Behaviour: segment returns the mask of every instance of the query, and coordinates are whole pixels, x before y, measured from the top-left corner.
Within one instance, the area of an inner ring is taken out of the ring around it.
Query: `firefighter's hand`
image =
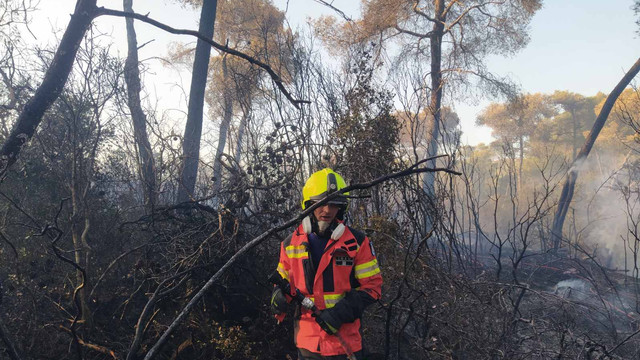
[[[332,314],[330,310],[323,310],[315,315],[315,320],[324,331],[330,335],[335,335],[342,324]]]
[[[271,302],[271,309],[274,314],[278,314],[286,312],[288,307],[288,301],[286,296],[279,287],[275,287],[272,293]]]

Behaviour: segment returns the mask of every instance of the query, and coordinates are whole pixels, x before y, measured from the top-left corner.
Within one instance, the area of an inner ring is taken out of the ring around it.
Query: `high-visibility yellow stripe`
[[[289,281],[289,276],[288,272],[284,269],[284,267],[282,263],[279,263],[277,269],[277,270],[282,277],[283,278],[288,281]]]
[[[285,250],[287,257],[292,258],[299,258],[308,257],[308,253],[305,246],[303,245],[299,245],[301,246],[286,246]]]
[[[377,259],[374,259],[370,261],[365,263],[356,265],[355,267],[355,271],[357,272],[375,265],[377,266]]]
[[[325,304],[326,308],[330,308],[335,306],[343,297],[344,299],[345,294],[325,294],[324,297]]]
[[[370,271],[363,273],[354,275],[358,279],[362,279],[370,277],[380,273],[380,269],[376,266],[376,268]]]
[[[356,279],[361,279],[369,277],[380,273],[380,270],[377,264],[377,260],[373,258],[373,260],[363,264],[355,265],[355,275]]]

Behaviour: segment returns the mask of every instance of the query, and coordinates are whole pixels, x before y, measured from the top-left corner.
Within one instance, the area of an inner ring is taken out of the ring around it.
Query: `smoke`
[[[578,174],[582,172],[585,168],[585,164],[587,163],[586,158],[582,158],[580,159],[576,159],[570,168],[569,167],[568,173],[573,173],[577,172]]]
[[[634,304],[635,295],[619,288],[616,292],[606,291],[603,293],[595,290],[593,286],[588,281],[581,279],[567,279],[559,282],[552,288],[550,292],[562,298],[586,304],[596,309],[601,309],[596,313],[591,313],[595,317],[604,314],[637,318],[638,316]]]
[[[625,160],[618,154],[599,153],[595,148],[590,157],[585,161],[575,164],[569,171],[580,171],[572,204],[572,223],[565,224],[565,231],[569,237],[578,241],[580,245],[586,248],[591,255],[595,255],[601,264],[610,268],[625,268],[625,244],[624,239],[628,236],[627,212],[627,205],[618,184],[630,182],[629,176],[627,171],[622,170]]]
[[[583,300],[587,298],[589,294],[589,290],[590,286],[583,280],[579,279],[572,279],[568,280],[564,280],[559,282],[554,286],[553,293],[564,298],[578,300]]]

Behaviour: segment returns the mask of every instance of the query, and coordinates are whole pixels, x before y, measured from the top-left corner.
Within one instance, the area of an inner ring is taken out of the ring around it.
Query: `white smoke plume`
[[[625,268],[625,243],[628,233],[627,212],[627,205],[618,185],[629,182],[629,175],[622,168],[626,160],[618,154],[612,155],[599,153],[595,148],[588,159],[572,167],[571,172],[577,166],[580,171],[575,190],[572,205],[572,216],[565,224],[565,232],[568,232],[569,236],[587,248],[591,255],[596,255],[601,264],[607,267],[621,269]],[[629,258],[627,256],[627,268],[634,265],[628,263]]]

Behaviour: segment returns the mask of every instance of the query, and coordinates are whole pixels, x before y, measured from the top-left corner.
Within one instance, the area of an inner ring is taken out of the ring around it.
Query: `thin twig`
[[[638,334],[640,333],[640,329],[631,334],[626,338],[609,351],[608,352],[605,348],[603,356],[602,354],[599,359],[604,359],[608,357],[616,350],[627,342],[632,338]]]
[[[340,16],[348,22],[352,22],[353,21],[352,18],[347,15],[341,10],[333,6],[333,2],[329,3],[327,1],[321,0],[313,0],[316,1],[316,2],[326,6],[338,13]]]
[[[103,272],[101,276],[98,278],[89,295],[88,299],[92,299],[94,293],[96,289],[107,273],[118,261],[127,255],[128,255],[140,249],[149,245],[150,244],[146,243],[141,245],[127,251],[123,253],[114,259],[107,267]]]
[[[239,57],[254,65],[258,66],[266,71],[279,89],[297,109],[301,103],[312,103],[307,100],[300,100],[294,99],[292,95],[286,90],[280,77],[270,66],[255,58],[236,50],[220,44],[211,39],[204,36],[197,31],[184,29],[177,29],[153,19],[145,15],[100,7],[98,9],[98,16],[105,15],[120,17],[128,17],[136,19],[154,26],[173,34],[194,36],[215,48],[226,53]]]

